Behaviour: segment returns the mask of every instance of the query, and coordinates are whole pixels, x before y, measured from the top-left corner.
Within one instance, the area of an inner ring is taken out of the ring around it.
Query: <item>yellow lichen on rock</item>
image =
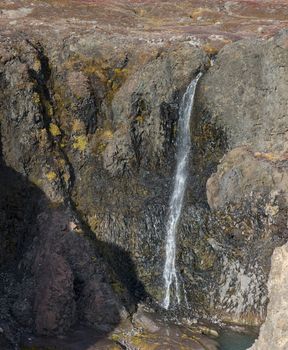
[[[50,102],[49,101],[45,101],[44,104],[46,109],[47,115],[51,118],[53,115],[53,108]]]
[[[120,78],[126,77],[128,70],[125,68],[115,68],[114,71],[116,77],[122,77]]]
[[[111,140],[113,137],[113,132],[110,130],[104,130],[101,135],[101,138],[105,140]]]
[[[88,223],[90,227],[93,230],[91,231],[95,231],[97,228],[100,222],[96,215],[92,215],[94,216],[89,216],[88,219]]]
[[[35,104],[40,104],[41,102],[41,100],[39,94],[36,92],[34,92],[32,96],[32,99]]]
[[[83,73],[89,76],[93,75],[97,77],[100,81],[106,84],[108,79],[107,78],[107,72],[109,68],[109,65],[104,61],[100,59],[88,57],[82,54],[78,53],[70,57],[65,63],[65,68],[70,71],[71,70],[76,70],[80,68]]]
[[[81,136],[77,136],[76,135],[75,140],[73,144],[73,148],[75,149],[83,152],[87,147],[88,141],[86,136],[84,135],[79,135]]]
[[[52,136],[56,137],[61,135],[61,132],[59,128],[56,124],[52,123],[50,123],[49,128],[49,130]]]
[[[57,161],[57,165],[58,163],[59,167],[64,168],[66,164],[65,159],[61,158],[58,158]]]
[[[278,214],[279,212],[279,206],[277,205],[266,204],[265,209],[265,214],[268,216],[274,216]]]
[[[267,152],[255,152],[254,154],[255,158],[256,158],[273,162],[282,161],[284,161],[288,159],[288,155],[287,153],[277,154],[279,153]]]
[[[51,171],[47,173],[46,176],[49,181],[53,181],[56,180],[57,176],[57,174],[53,171]]]
[[[144,122],[145,118],[145,117],[141,115],[137,115],[139,116],[136,116],[135,120],[141,124]]]
[[[35,186],[40,187],[43,185],[43,180],[39,178],[31,177],[30,175],[29,180],[29,181],[35,185]]]
[[[155,350],[160,346],[160,342],[159,344],[158,341],[157,337],[153,336],[153,334],[141,334],[140,332],[133,335],[121,334],[114,334],[110,337],[113,341],[122,342],[128,343],[131,347],[132,348],[136,348],[140,350]]]
[[[41,70],[41,61],[38,59],[37,58],[34,62],[33,67],[33,68],[38,74]]]

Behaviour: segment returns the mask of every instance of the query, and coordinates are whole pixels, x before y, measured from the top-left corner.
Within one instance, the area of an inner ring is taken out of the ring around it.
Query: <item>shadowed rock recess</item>
[[[288,240],[287,217],[288,191],[288,32],[281,29],[287,26],[286,1],[269,1],[262,8],[258,1],[222,1],[208,9],[201,0],[185,2],[173,9],[160,4],[156,8],[153,1],[107,2],[104,7],[102,1],[40,1],[36,3],[5,1],[0,6],[0,112],[1,138],[0,183],[0,349],[14,349],[25,335],[58,336],[78,326],[96,329],[104,336],[123,323],[130,321],[140,302],[160,311],[160,304],[164,298],[163,275],[168,204],[172,189],[180,102],[185,89],[200,71],[204,73],[198,84],[191,121],[191,147],[186,195],[178,228],[176,264],[182,291],[186,293],[187,303],[172,306],[171,316],[244,325],[260,326],[265,320],[268,301],[267,285],[271,256],[275,248],[284,245]],[[268,343],[274,350],[287,348],[287,328],[283,313],[277,315],[276,308],[286,313],[284,259],[287,248],[276,248],[270,276],[268,316],[255,349],[264,349]],[[107,349],[116,349],[117,340]],[[174,16],[180,24],[172,25]]]

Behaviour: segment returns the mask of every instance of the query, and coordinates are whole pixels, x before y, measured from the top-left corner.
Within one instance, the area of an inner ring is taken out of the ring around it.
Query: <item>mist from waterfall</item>
[[[190,147],[191,147],[190,126],[190,121],[193,108],[195,94],[198,81],[202,75],[201,71],[189,85],[183,96],[180,107],[179,114],[177,142],[177,153],[176,158],[177,164],[173,192],[170,200],[169,211],[169,215],[167,224],[166,247],[166,258],[163,276],[165,283],[165,296],[163,302],[163,306],[166,310],[169,308],[171,301],[171,289],[173,288],[177,303],[180,304],[181,298],[179,284],[175,262],[176,258],[176,242],[177,226],[181,213],[186,186],[187,175]]]

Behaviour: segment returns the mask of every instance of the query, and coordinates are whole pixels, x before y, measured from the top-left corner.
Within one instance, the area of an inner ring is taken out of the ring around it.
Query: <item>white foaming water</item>
[[[165,309],[169,309],[171,298],[171,289],[173,286],[177,303],[180,304],[181,300],[179,287],[179,283],[175,264],[176,256],[176,238],[177,226],[181,213],[186,186],[187,172],[190,148],[191,144],[190,133],[190,120],[194,101],[195,93],[198,81],[202,75],[200,72],[195,79],[191,82],[182,98],[179,114],[177,144],[177,163],[176,174],[174,182],[174,187],[172,196],[170,200],[169,212],[169,216],[167,224],[166,249],[166,258],[163,276],[165,283],[165,297],[163,301],[163,306]]]

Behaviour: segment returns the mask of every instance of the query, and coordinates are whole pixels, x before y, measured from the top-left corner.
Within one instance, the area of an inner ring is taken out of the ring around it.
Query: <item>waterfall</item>
[[[179,283],[175,264],[176,256],[176,240],[177,226],[181,213],[186,186],[187,172],[190,148],[191,144],[190,131],[190,119],[193,107],[195,93],[198,81],[202,75],[200,72],[195,79],[190,83],[182,99],[179,112],[177,143],[177,154],[176,158],[177,162],[176,175],[175,175],[173,192],[170,200],[169,211],[169,216],[167,224],[166,247],[166,258],[163,276],[165,283],[165,297],[163,301],[163,308],[168,309],[170,305],[171,293],[171,289],[174,282],[174,287],[177,303],[180,304],[181,300],[180,296]]]

